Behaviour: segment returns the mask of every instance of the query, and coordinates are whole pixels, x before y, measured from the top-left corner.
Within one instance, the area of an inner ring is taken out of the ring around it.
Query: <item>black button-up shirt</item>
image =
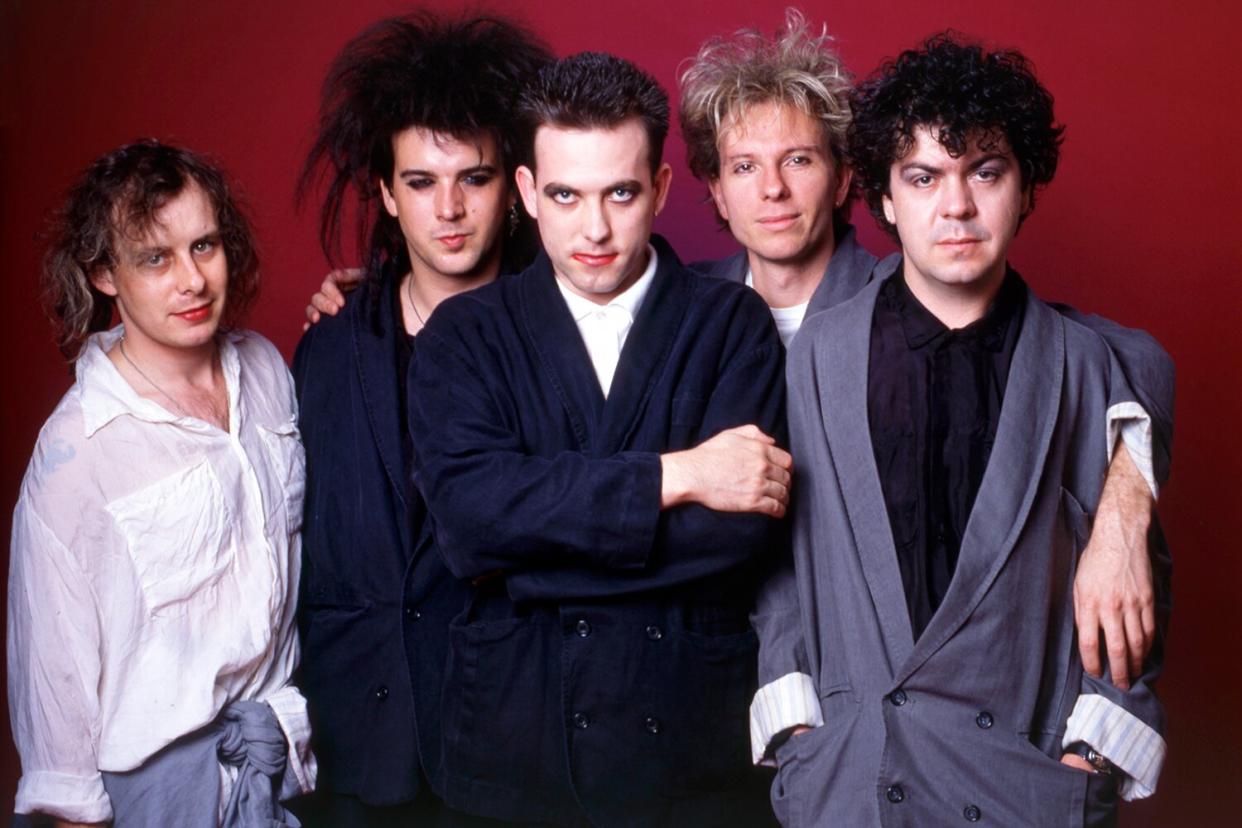
[[[994,302],[983,318],[962,329],[950,330],[917,301],[904,281],[900,269],[880,289],[872,324],[869,361],[868,404],[872,444],[893,536],[913,632],[917,640],[945,596],[954,573],[963,535],[994,442],[1014,347],[1021,327],[1023,283],[1014,271],[1008,272]]]

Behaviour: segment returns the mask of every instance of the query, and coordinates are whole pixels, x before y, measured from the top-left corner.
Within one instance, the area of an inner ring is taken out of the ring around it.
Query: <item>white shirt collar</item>
[[[98,430],[119,416],[128,415],[150,422],[175,422],[185,419],[172,413],[156,402],[139,395],[122,376],[108,356],[108,352],[124,335],[124,325],[118,325],[112,329],[91,335],[86,342],[75,364],[75,374],[78,381],[85,435],[89,438]],[[233,342],[235,334],[225,334],[219,337],[221,362],[229,398],[231,429],[236,419],[236,409],[240,377],[240,365]]]

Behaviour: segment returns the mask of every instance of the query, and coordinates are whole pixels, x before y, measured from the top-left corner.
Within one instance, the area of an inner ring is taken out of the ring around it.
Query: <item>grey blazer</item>
[[[872,310],[882,279],[875,279],[853,299],[807,320],[789,352],[787,377],[792,450],[798,464],[793,507],[793,568],[780,571],[763,589],[757,614],[761,685],[792,672],[808,673],[816,686],[825,724],[780,746],[772,801],[784,825],[946,825],[979,819],[993,825],[1080,825],[1099,791],[1098,779],[1058,763],[1066,721],[1080,693],[1099,693],[1160,733],[1164,714],[1151,688],[1163,646],[1158,642],[1144,676],[1126,693],[1083,674],[1075,643],[1072,585],[1078,556],[1086,542],[1108,462],[1105,411],[1130,393],[1119,365],[1100,336],[1027,294],[1023,331],[1016,346],[996,441],[962,544],[957,570],[944,602],[917,643],[913,639],[867,424],[867,366]],[[1167,569],[1157,566],[1158,603],[1167,608]],[[1159,562],[1167,561],[1161,538],[1156,538]]]

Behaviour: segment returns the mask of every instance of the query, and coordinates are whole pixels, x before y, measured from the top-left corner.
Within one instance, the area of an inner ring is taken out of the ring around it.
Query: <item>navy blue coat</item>
[[[761,516],[718,513],[693,504],[660,512],[660,453],[692,447],[725,428],[752,422],[784,442],[783,352],[768,310],[757,294],[731,282],[699,276],[683,268],[658,238],[659,267],[623,351],[607,401],[545,255],[524,273],[443,302],[424,330],[410,368],[410,422],[417,450],[414,478],[433,515],[439,550],[453,573],[477,584],[471,608],[453,623],[444,697],[445,797],[450,806],[497,818],[574,825],[759,825],[771,820],[764,776],[749,764],[746,711],[755,688],[756,639],[748,623],[758,566],[783,547],[780,523]]]
[[[449,620],[463,608],[470,590],[450,575],[436,553],[421,499],[408,500],[408,474],[402,455],[395,336],[405,333],[396,330],[390,286],[362,285],[337,317],[326,317],[305,334],[295,354],[294,371],[308,468],[303,535],[304,568],[299,613],[302,635],[302,661],[298,683],[309,702],[315,751],[320,763],[318,789],[356,796],[368,804],[386,805],[409,801],[418,794],[425,775],[435,785],[440,769],[439,705]],[[381,331],[372,326],[372,295],[378,295]]]

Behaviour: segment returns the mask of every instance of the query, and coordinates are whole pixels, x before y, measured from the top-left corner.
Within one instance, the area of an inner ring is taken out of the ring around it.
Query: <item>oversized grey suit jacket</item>
[[[944,602],[917,643],[913,639],[867,423],[867,369],[872,314],[881,279],[875,279],[851,300],[806,320],[790,351],[788,365],[789,414],[795,469],[793,569],[778,573],[762,591],[759,611],[761,685],[796,671],[812,676],[825,724],[779,747],[773,802],[785,826],[951,825],[973,816],[993,825],[1079,825],[1092,795],[1089,775],[1058,763],[1066,721],[1080,694],[1098,693],[1160,733],[1163,713],[1150,685],[1159,664],[1159,643],[1146,673],[1127,694],[1084,674],[1076,650],[1072,598],[1072,582],[1108,465],[1109,443],[1101,424],[1108,408],[1130,394],[1119,365],[1100,336],[1028,294],[1023,329],[1015,350],[995,444],[964,537],[956,573]],[[1156,536],[1158,603],[1167,610],[1166,552]]]

